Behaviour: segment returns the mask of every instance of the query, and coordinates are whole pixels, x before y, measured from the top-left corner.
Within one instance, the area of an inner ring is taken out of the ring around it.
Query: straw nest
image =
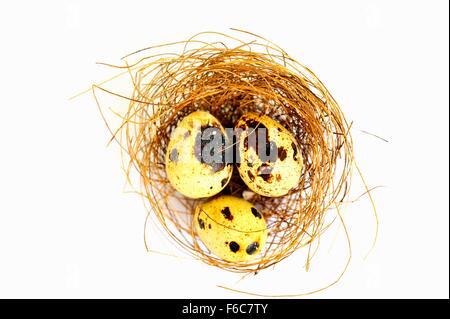
[[[337,103],[321,81],[307,68],[293,59],[278,46],[258,36],[241,31],[238,38],[219,33],[205,32],[184,41],[142,49],[125,57],[126,65],[114,67],[122,68],[131,75],[134,91],[128,96],[121,96],[129,101],[126,113],[120,115],[123,123],[112,133],[122,148],[126,174],[130,176],[133,172],[138,172],[140,193],[148,204],[149,216],[155,219],[179,247],[183,248],[187,253],[211,265],[235,272],[255,272],[276,264],[299,249],[312,244],[329,226],[330,222],[325,219],[326,212],[332,208],[338,208],[348,194],[353,157],[350,127]],[[272,198],[249,194],[238,174],[234,174],[230,182],[222,193],[245,197],[261,211],[266,219],[269,237],[263,252],[258,258],[248,262],[230,263],[214,256],[202,245],[192,225],[193,213],[196,205],[203,200],[190,199],[176,192],[167,179],[165,168],[165,154],[171,133],[185,116],[196,110],[209,111],[226,127],[232,127],[241,115],[249,111],[267,115],[287,128],[298,141],[304,161],[301,182],[285,196]]]

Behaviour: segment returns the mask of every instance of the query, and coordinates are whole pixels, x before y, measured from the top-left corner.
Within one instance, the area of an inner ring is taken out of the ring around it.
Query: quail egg
[[[165,165],[167,177],[172,186],[179,192],[184,195],[191,198],[200,198],[213,196],[221,191],[227,184],[231,178],[233,167],[230,163],[226,164],[224,152],[227,139],[228,140],[223,127],[215,117],[209,113],[204,111],[196,111],[183,118],[176,128],[171,136],[166,152]]]
[[[204,245],[214,254],[224,260],[231,262],[239,262],[248,261],[256,258],[263,248],[267,239],[267,230],[266,222],[262,214],[249,202],[241,198],[228,195],[222,195],[197,206],[194,218],[194,223],[196,231]]]
[[[302,171],[303,161],[302,156],[297,141],[289,131],[277,122],[265,115],[259,115],[255,113],[245,113],[238,121],[236,125],[238,140],[238,161],[237,165],[241,178],[251,190],[260,195],[271,197],[278,197],[286,194],[299,183]]]

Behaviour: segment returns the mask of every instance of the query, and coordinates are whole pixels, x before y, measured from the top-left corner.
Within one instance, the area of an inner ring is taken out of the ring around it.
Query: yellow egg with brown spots
[[[297,142],[293,135],[285,128],[277,122],[265,115],[259,115],[251,112],[243,115],[237,122],[236,127],[239,142],[238,147],[239,163],[237,163],[239,173],[242,179],[251,190],[258,194],[269,197],[277,197],[285,195],[292,189],[298,186],[302,173],[303,161],[301,153]]]
[[[245,262],[256,258],[261,252],[267,240],[267,227],[266,222],[262,214],[249,202],[241,198],[227,195],[223,195],[208,201],[197,206],[194,217],[194,226],[197,234],[206,247],[215,255],[226,261],[233,262]]]
[[[231,164],[226,164],[224,151],[227,139],[224,128],[216,118],[208,112],[202,111],[196,111],[185,117],[177,126],[171,136],[166,152],[165,166],[167,177],[172,186],[179,192],[184,195],[191,198],[200,198],[213,196],[220,192],[227,184],[231,178],[233,167]]]

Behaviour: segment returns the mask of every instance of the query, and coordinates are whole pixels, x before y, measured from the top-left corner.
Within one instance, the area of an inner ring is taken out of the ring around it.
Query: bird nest
[[[187,40],[143,49],[126,56],[124,66],[114,66],[123,70],[131,75],[133,91],[129,96],[121,96],[129,101],[126,112],[120,115],[123,122],[113,134],[124,153],[125,169],[127,176],[138,171],[140,192],[148,204],[149,214],[156,219],[175,243],[189,254],[208,264],[232,271],[246,273],[258,271],[274,265],[301,248],[312,244],[333,222],[325,218],[326,212],[333,208],[339,208],[349,189],[353,156],[350,127],[337,103],[321,81],[307,68],[293,59],[278,46],[258,36],[244,32],[239,34],[251,40],[242,40],[222,33],[206,32],[197,35]],[[247,199],[263,214],[267,222],[268,240],[258,258],[244,262],[228,262],[213,255],[202,244],[192,224],[195,207],[206,199],[191,199],[180,194],[169,183],[165,168],[165,156],[171,133],[185,116],[197,110],[207,111],[214,116],[226,127],[233,127],[238,119],[247,111],[266,115],[285,127],[297,141],[303,157],[302,175],[299,184],[286,195],[279,197],[266,197],[251,193],[236,171],[228,184],[220,194],[229,194]]]

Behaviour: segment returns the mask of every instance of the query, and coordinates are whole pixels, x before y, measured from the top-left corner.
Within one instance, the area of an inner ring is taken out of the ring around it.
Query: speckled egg
[[[241,198],[225,195],[213,199],[199,205],[196,209],[194,220],[195,229],[201,240],[210,251],[217,256],[229,262],[237,262],[248,261],[257,257],[263,248],[267,239],[267,235],[266,222],[262,214],[249,202]]]
[[[237,163],[240,176],[249,188],[256,193],[264,196],[273,197],[283,196],[298,185],[300,180],[303,164],[303,160],[297,142],[291,133],[285,128],[277,122],[265,115],[259,115],[255,113],[245,113],[238,121],[236,125],[238,132],[238,153],[239,163]]]
[[[173,187],[179,192],[187,197],[194,198],[210,197],[220,192],[227,184],[231,178],[233,167],[231,164],[226,164],[224,151],[227,139],[224,129],[218,120],[208,112],[202,111],[196,111],[185,117],[178,125],[172,134],[167,148],[165,166],[168,179]]]

